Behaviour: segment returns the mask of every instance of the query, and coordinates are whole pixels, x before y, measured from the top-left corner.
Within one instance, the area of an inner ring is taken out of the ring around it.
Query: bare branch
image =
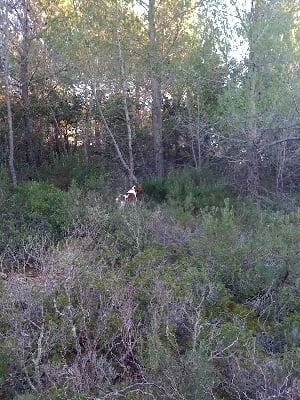
[[[291,141],[295,141],[300,140],[300,137],[294,136],[296,137],[292,137],[284,138],[274,141],[270,143],[268,143],[258,149],[258,153],[260,153],[266,149],[266,148],[277,145],[278,144],[282,144],[280,143]]]

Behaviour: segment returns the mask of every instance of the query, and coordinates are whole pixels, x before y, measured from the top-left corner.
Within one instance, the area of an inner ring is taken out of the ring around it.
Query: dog
[[[126,203],[131,202],[135,203],[137,200],[137,195],[142,192],[142,190],[141,186],[137,185],[132,185],[125,194],[120,194],[116,197],[115,201],[119,208],[123,208],[124,207]]]

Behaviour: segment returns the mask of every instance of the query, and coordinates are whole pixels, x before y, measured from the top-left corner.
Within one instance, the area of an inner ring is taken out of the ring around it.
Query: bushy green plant
[[[194,213],[194,212],[207,207],[218,206],[222,206],[225,198],[231,196],[222,184],[219,184],[213,176],[209,174],[211,181],[208,180],[204,172],[188,168],[182,171],[170,171],[165,179],[157,178],[146,180],[143,184],[144,192],[148,195],[150,199],[156,202],[168,201],[169,204],[174,207],[181,207],[185,211]]]
[[[4,264],[4,269],[12,269],[19,266],[19,262],[23,265],[27,265],[30,259],[35,257],[34,254],[38,255],[47,243],[58,240],[63,237],[70,225],[64,202],[66,193],[55,186],[40,182],[29,181],[23,182],[16,186],[9,186],[2,197],[1,207],[2,207],[0,231],[0,248],[3,255]]]
[[[22,223],[33,229],[42,227],[51,234],[58,234],[64,227],[67,223],[65,216],[64,204],[65,192],[53,185],[42,182],[28,181],[30,182],[23,182],[17,186],[11,188],[10,195],[10,212]]]
[[[260,208],[247,202],[237,204],[222,190],[211,191],[211,186],[203,176],[196,171],[171,172],[167,178],[147,181],[143,186],[147,196],[150,189],[154,191],[151,207],[146,203],[120,210],[113,207],[102,193],[109,194],[109,188],[97,193],[105,184],[106,177],[92,173],[80,182],[74,179],[66,192],[48,183],[24,182],[18,186],[3,185],[0,194],[3,212],[1,216],[2,244],[4,249],[7,239],[14,246],[13,261],[17,256],[17,250],[32,240],[32,245],[26,255],[34,253],[34,245],[40,252],[41,275],[32,279],[23,279],[21,267],[17,278],[4,274],[3,291],[0,299],[5,321],[0,325],[8,341],[1,344],[0,355],[9,348],[14,357],[0,363],[0,381],[11,385],[8,391],[0,393],[8,400],[16,392],[20,398],[83,398],[97,396],[116,398],[121,391],[124,398],[152,398],[220,399],[240,396],[251,383],[249,395],[260,394],[261,380],[265,375],[271,388],[273,376],[272,365],[280,369],[276,380],[297,376],[299,343],[299,272],[300,212],[282,213]],[[27,382],[20,388],[13,370],[23,367],[18,360],[20,354],[25,356],[26,373],[39,390],[34,394]],[[49,234],[57,239],[54,246],[48,241],[46,251],[29,234],[32,227],[42,240]],[[43,352],[39,370],[34,368],[40,338]],[[50,381],[36,381],[36,374],[46,370]],[[8,299],[16,289],[23,294],[20,301]],[[285,384],[295,391],[296,386],[287,379]],[[217,388],[216,376],[225,384]],[[34,260],[26,259],[31,266]]]
[[[278,215],[273,219],[272,214],[268,212],[252,214],[256,219],[255,228],[246,226],[239,213],[232,208],[229,202],[225,201],[224,207],[217,207],[202,211],[197,218],[198,224],[190,242],[190,247],[194,253],[199,255],[205,265],[211,279],[217,279],[223,282],[239,300],[246,299],[265,292],[271,287],[278,284],[287,270],[287,265],[297,265],[297,244],[299,239],[299,231],[295,222],[289,222],[286,216]]]
[[[163,202],[166,200],[167,194],[167,190],[165,186],[165,180],[162,178],[153,178],[151,179],[144,179],[143,184],[143,190],[150,200],[151,201],[156,203],[159,202]]]
[[[300,312],[289,312],[283,319],[283,320],[277,323],[272,327],[272,331],[275,343],[281,351],[285,348],[300,348]]]
[[[108,182],[112,179],[102,166],[92,161],[88,163],[85,160],[83,155],[81,152],[71,155],[62,155],[61,157],[42,164],[39,169],[39,174],[41,179],[58,187],[65,190],[69,188],[75,182],[81,189],[86,191],[91,190],[101,190],[109,188]]]

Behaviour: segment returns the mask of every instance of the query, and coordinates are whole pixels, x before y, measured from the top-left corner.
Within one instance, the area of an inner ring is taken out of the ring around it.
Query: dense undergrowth
[[[55,180],[32,181],[11,187],[4,175],[1,179],[1,299],[0,398],[24,400],[49,399],[225,399],[281,399],[294,400],[299,398],[300,294],[300,211],[296,206],[290,213],[258,207],[248,200],[237,199],[208,173],[202,174],[193,171],[171,172],[165,180],[149,179],[142,182],[144,192],[136,207],[129,206],[120,212],[111,201],[113,190],[106,172],[87,171],[85,179],[81,176],[60,177],[65,185],[56,185]]]

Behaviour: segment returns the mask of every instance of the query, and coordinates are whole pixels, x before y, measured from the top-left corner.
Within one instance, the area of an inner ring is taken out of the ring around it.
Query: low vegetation
[[[279,202],[269,207],[255,205],[246,199],[239,199],[210,176],[186,170],[179,173],[172,172],[164,179],[143,179],[144,192],[136,207],[130,205],[121,211],[115,208],[111,198],[113,192],[106,172],[86,171],[86,178],[68,177],[61,186],[62,174],[58,174],[60,180],[26,181],[16,187],[11,186],[5,176],[1,176],[1,267],[0,298],[1,306],[0,395],[2,399],[28,400],[47,399],[135,399],[206,400],[271,399],[296,400],[300,390],[300,308],[299,304],[300,284],[300,212],[296,205],[288,212],[281,211]]]

